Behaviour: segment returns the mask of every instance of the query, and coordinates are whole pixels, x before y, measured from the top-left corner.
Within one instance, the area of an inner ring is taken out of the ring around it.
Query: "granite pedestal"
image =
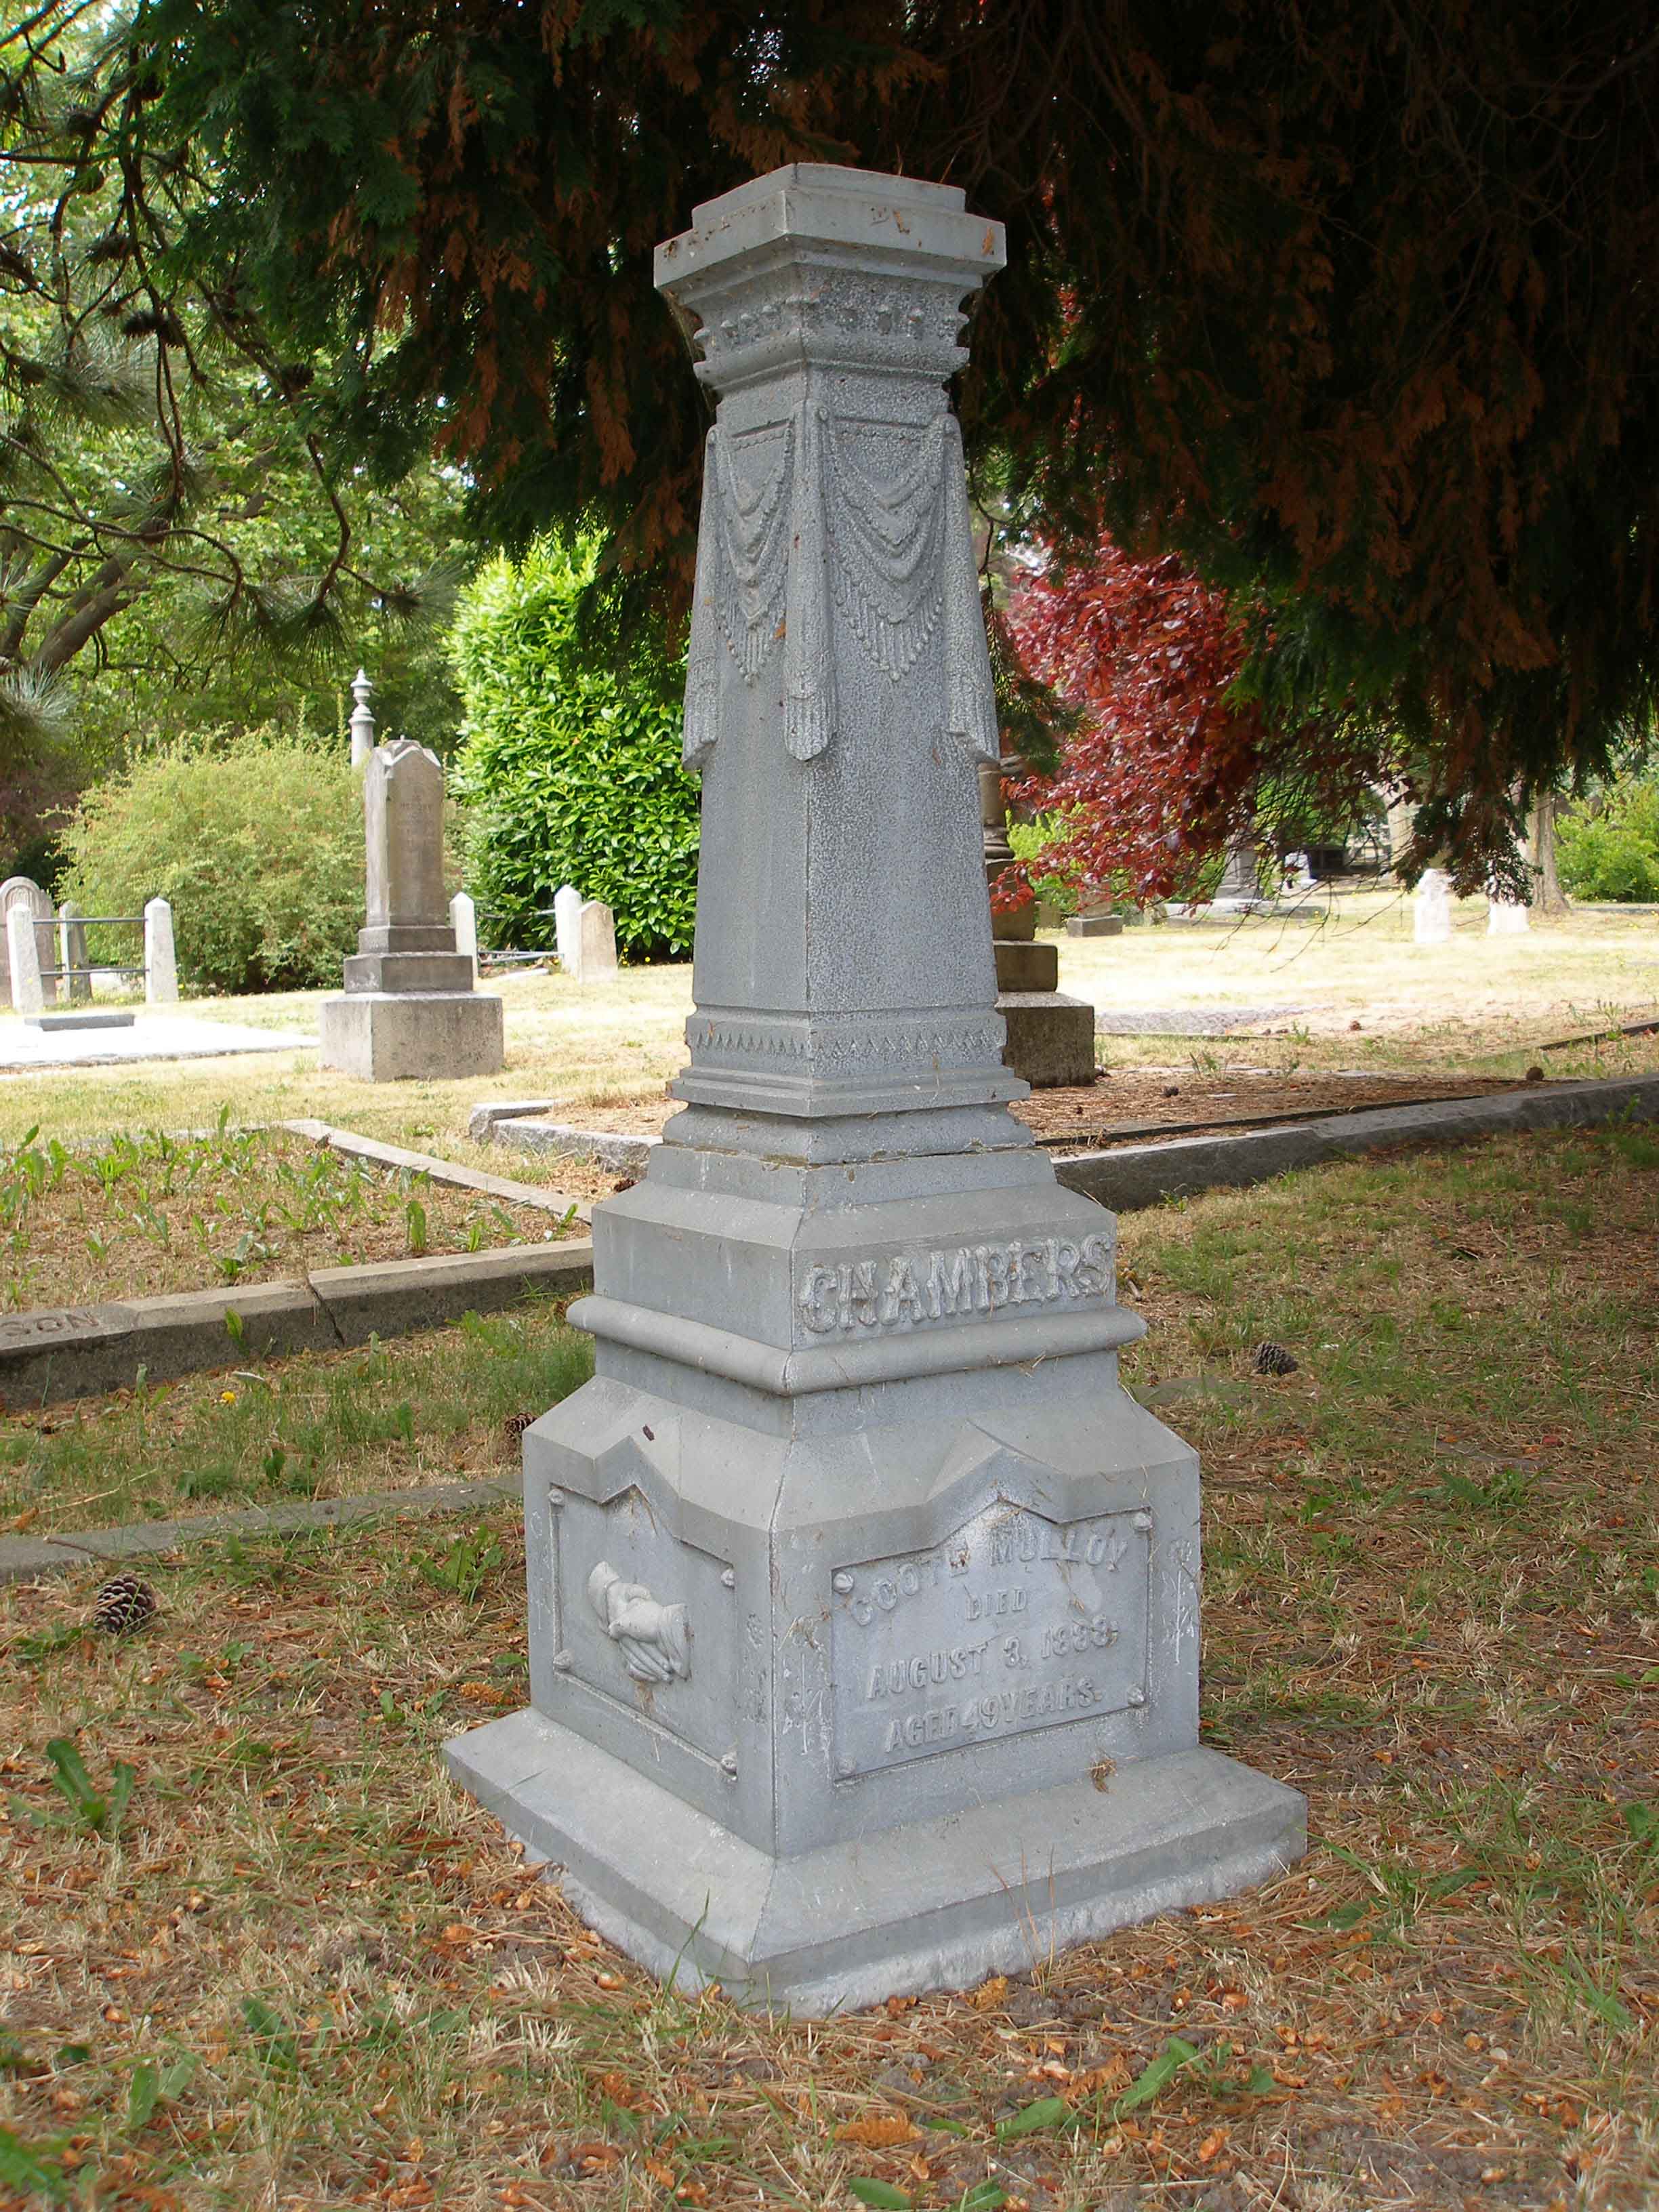
[[[596,1339],[594,1379],[532,1425],[524,1441],[532,1702],[447,1746],[450,1770],[552,1868],[586,1918],[658,1973],[808,2014],[1039,1964],[1054,1946],[1232,1890],[1285,1866],[1304,1846],[1302,1798],[1197,1744],[1200,1548],[1196,1456],[1121,1389],[1115,1361],[1143,1325],[1115,1301],[1113,1218],[1060,1185],[1010,1104],[1027,1086],[1004,1065],[975,784],[998,738],[960,447],[943,386],[962,362],[960,302],[1001,264],[1002,235],[945,186],[805,165],[729,193],[659,253],[659,281],[703,354],[697,372],[723,395],[708,444],[687,689],[686,755],[704,781],[690,1065],[672,1087],[683,1103],[638,1184],[593,1210],[595,1292],[570,1312]]]

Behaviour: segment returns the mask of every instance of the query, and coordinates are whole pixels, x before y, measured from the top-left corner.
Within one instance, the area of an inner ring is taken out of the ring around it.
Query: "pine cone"
[[[157,1601],[152,1588],[134,1572],[126,1570],[110,1579],[97,1593],[93,1623],[97,1629],[113,1637],[133,1633],[157,1613]]]
[[[502,1426],[509,1443],[519,1440],[539,1416],[534,1413],[520,1413],[505,1417]]]
[[[1253,1357],[1253,1371],[1259,1375],[1283,1376],[1297,1371],[1299,1363],[1291,1352],[1284,1346],[1271,1340],[1262,1340],[1255,1348]]]

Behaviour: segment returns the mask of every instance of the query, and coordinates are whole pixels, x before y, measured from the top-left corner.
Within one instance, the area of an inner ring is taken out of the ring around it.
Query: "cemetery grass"
[[[97,1397],[0,1414],[0,1533],[43,1537],[127,1523],[495,1478],[516,1479],[519,1425],[574,1389],[592,1372],[592,1340],[563,1325],[564,1301],[533,1297],[510,1311],[465,1316],[459,1325],[339,1352],[304,1353],[239,1369],[228,1347],[225,1369]]]
[[[524,1700],[523,1556],[516,1516],[217,1546],[153,1570],[161,1614],[128,1641],[88,1632],[96,1571],[0,1594],[0,1751],[8,1850],[0,1922],[0,2204],[323,2207],[900,2206],[1355,2212],[1361,2207],[1631,2208],[1659,2193],[1659,1791],[1655,1784],[1659,1396],[1659,1137],[1620,1130],[1527,1139],[1318,1172],[1132,1218],[1123,1234],[1126,1283],[1154,1328],[1131,1371],[1206,1458],[1206,1740],[1308,1792],[1312,1850],[1277,1883],[1049,1960],[1035,1923],[1030,1972],[823,2023],[754,2021],[724,2000],[666,1994],[587,1933],[438,1767],[441,1739]],[[78,1815],[54,1780],[47,1746],[73,1741],[90,1778]],[[1249,1353],[1267,1335],[1295,1352],[1295,1374],[1254,1379]],[[132,1777],[118,1820],[108,1796],[125,1761]]]
[[[8,1310],[256,1282],[323,1267],[544,1241],[561,1229],[549,1214],[433,1182],[428,1176],[352,1160],[280,1129],[232,1127],[226,1108],[211,1134],[169,1135],[158,1129],[76,1146],[35,1127],[0,1152],[0,1301]]]

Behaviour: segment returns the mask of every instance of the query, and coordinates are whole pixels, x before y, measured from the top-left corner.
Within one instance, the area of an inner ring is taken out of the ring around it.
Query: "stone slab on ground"
[[[605,1750],[530,1709],[473,1730],[445,1746],[449,1771],[540,1858],[562,1869],[563,1893],[589,1924],[665,1978],[694,1989],[716,1978],[738,2004],[817,2017],[919,1990],[969,1987],[994,1973],[1026,1972],[1068,1944],[1100,1938],[1112,1929],[1231,1894],[1283,1871],[1306,1850],[1305,1805],[1299,1793],[1202,1747],[1132,1763],[1100,1790],[1088,1778],[774,1859]],[[689,1958],[685,1927],[698,1929],[696,1964]]]
[[[496,1121],[489,1129],[489,1140],[528,1152],[580,1158],[621,1175],[642,1175],[653,1151],[663,1141],[660,1135],[629,1133],[595,1129],[531,1118],[508,1118]]]
[[[0,1023],[0,1071],[116,1064],[155,1060],[171,1060],[315,1048],[316,1035],[204,1020],[182,1015],[138,1014],[131,1028],[42,1031],[21,1023]]]
[[[347,1156],[411,1172],[426,1174],[433,1182],[465,1189],[563,1218],[587,1220],[591,1203],[540,1186],[527,1184],[360,1135],[315,1120],[301,1118],[286,1121],[276,1126]]]
[[[1532,1129],[1596,1126],[1626,1116],[1644,1121],[1659,1121],[1659,1075],[1563,1084],[1477,1098],[1364,1109],[1322,1120],[1230,1135],[1200,1136],[1137,1145],[1062,1158],[1055,1165],[1061,1184],[1119,1212],[1219,1188],[1244,1188],[1288,1172],[1397,1146],[1456,1142]]]
[[[296,1533],[325,1528],[353,1525],[382,1518],[422,1517],[483,1509],[520,1496],[520,1484],[516,1480],[418,1486],[405,1491],[326,1500],[308,1500],[191,1518],[127,1524],[46,1538],[17,1537],[0,1539],[0,1585],[68,1571],[90,1559],[114,1564],[173,1553],[197,1545],[234,1538]]]
[[[533,1290],[576,1292],[592,1278],[592,1247],[588,1240],[560,1243],[313,1272],[303,1280],[281,1280],[153,1297],[0,1316],[0,1396],[13,1407],[38,1405],[134,1386],[141,1372],[153,1381],[309,1350],[335,1349],[457,1320],[465,1311],[499,1311]]]
[[[1282,1019],[1306,1010],[1297,1006],[1282,1005],[1261,1007],[1196,1008],[1142,1011],[1109,1010],[1097,1012],[1095,1027],[1097,1035],[1116,1036],[1223,1036],[1258,1027],[1270,1021]]]

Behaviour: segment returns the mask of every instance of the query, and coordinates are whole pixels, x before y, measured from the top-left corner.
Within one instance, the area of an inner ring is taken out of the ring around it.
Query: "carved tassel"
[[[944,651],[947,693],[947,728],[976,759],[1000,762],[1000,746],[997,708],[973,549],[973,534],[959,426],[953,415],[948,416],[943,461],[945,538],[943,551]]]
[[[720,653],[715,595],[718,553],[716,430],[711,428],[706,440],[704,482],[700,520],[697,560],[684,698],[683,757],[687,768],[701,771],[712,752],[720,732]]]
[[[803,406],[797,447],[786,612],[785,651],[785,742],[792,757],[804,762],[817,757],[831,741],[835,714],[830,625],[824,553],[824,520],[820,482],[820,443],[817,416],[809,398]]]

